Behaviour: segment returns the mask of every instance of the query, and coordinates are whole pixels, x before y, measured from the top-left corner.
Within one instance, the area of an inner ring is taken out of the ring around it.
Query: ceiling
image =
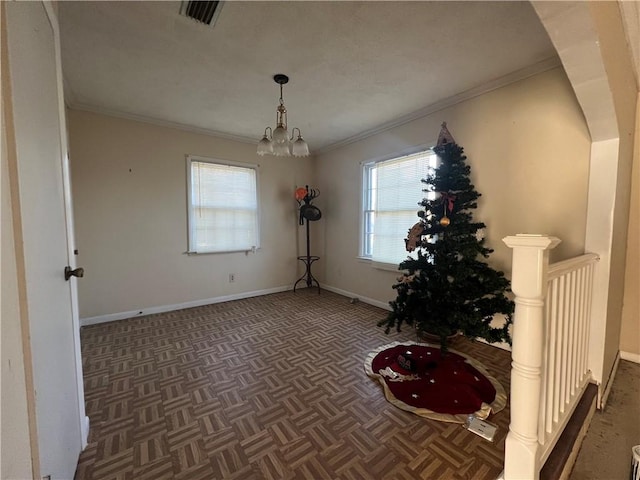
[[[272,78],[275,73],[286,73],[291,80],[284,88],[284,98],[289,117],[289,127],[299,127],[313,152],[405,119],[414,117],[464,92],[475,92],[502,80],[522,76],[558,63],[555,51],[529,2],[314,2],[256,2],[226,1],[213,28],[179,15],[180,2],[59,2],[65,94],[70,107],[171,124],[257,142],[267,126],[274,126],[279,90]]]

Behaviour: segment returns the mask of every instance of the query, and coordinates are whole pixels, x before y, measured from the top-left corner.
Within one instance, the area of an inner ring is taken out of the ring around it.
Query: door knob
[[[64,272],[65,280],[68,280],[67,281],[73,276],[80,278],[84,276],[84,269],[81,267],[72,270],[70,266],[66,266]]]

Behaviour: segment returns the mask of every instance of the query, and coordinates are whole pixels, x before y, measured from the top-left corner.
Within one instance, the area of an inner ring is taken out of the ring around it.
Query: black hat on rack
[[[320,219],[322,215],[320,209],[313,205],[309,204],[306,204],[300,207],[300,214],[301,218],[305,218],[309,221],[316,221]]]

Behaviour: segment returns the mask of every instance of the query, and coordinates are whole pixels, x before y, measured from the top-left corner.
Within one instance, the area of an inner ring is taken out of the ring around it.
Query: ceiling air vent
[[[200,23],[213,26],[218,17],[224,1],[182,1],[180,12],[180,14],[192,19]]]

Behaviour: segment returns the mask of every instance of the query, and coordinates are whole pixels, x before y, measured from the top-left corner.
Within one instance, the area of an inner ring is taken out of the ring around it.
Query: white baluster
[[[538,421],[541,384],[541,370],[544,328],[544,299],[547,289],[547,275],[549,251],[560,243],[559,238],[540,235],[517,235],[504,238],[504,243],[513,250],[513,258],[511,288],[515,295],[516,304],[513,327],[513,334],[511,384],[511,422],[505,444],[505,462],[504,479],[538,479],[540,466],[538,464]]]

